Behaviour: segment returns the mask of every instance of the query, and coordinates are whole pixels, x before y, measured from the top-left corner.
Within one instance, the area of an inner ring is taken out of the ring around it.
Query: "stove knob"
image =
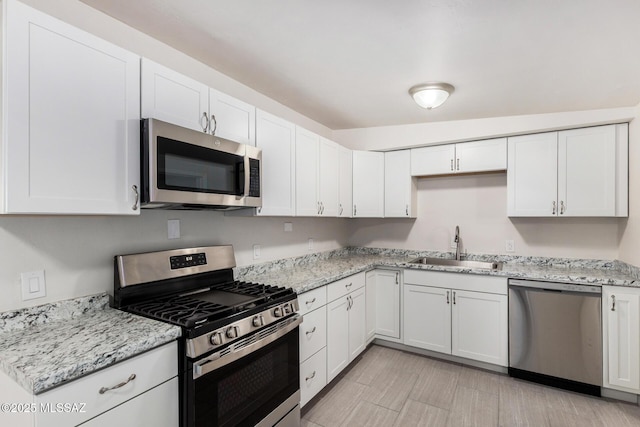
[[[218,332],[214,332],[210,337],[210,343],[215,346],[222,344],[223,340],[222,334]]]
[[[259,315],[254,317],[252,323],[254,327],[260,327],[264,325],[264,319],[262,315]]]
[[[238,334],[238,330],[237,326],[233,326],[229,328],[228,328],[226,332],[226,336],[229,338],[234,339],[232,338],[237,338]]]
[[[274,317],[278,318],[283,316],[283,311],[281,307],[276,307],[274,310]]]
[[[284,306],[284,313],[286,314],[290,314],[291,312],[291,306],[288,304]]]

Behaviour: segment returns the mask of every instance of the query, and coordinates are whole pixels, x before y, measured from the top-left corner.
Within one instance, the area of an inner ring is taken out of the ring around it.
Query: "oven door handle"
[[[229,353],[222,355],[220,353],[226,353],[227,348],[217,352],[206,358],[198,361],[193,364],[193,378],[196,379],[214,370],[227,365],[275,341],[295,329],[302,323],[303,319],[301,315],[297,314],[279,324],[287,323],[272,333],[256,341],[238,349],[237,351],[234,349]]]

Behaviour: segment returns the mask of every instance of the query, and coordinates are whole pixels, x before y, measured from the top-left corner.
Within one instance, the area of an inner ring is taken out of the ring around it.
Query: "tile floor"
[[[503,375],[374,345],[302,410],[302,427],[359,426],[403,426],[455,427],[462,426],[510,426],[561,427],[611,426],[615,427],[640,426],[640,406],[568,392],[515,379]]]

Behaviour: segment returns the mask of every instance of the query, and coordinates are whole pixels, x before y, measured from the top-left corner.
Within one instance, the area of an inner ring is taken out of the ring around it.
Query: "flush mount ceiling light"
[[[408,91],[418,105],[427,109],[432,109],[441,105],[446,101],[450,94],[454,92],[455,88],[451,85],[447,83],[437,82],[432,82],[414,86]]]

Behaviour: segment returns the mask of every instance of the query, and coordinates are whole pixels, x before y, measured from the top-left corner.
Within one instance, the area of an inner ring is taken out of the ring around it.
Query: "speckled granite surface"
[[[640,287],[638,268],[616,261],[560,258],[529,257],[496,255],[468,255],[463,259],[482,261],[499,261],[504,263],[501,271],[429,265],[409,264],[411,260],[421,256],[447,258],[451,258],[452,254],[432,251],[412,251],[389,249],[363,248],[348,248],[340,250],[260,264],[236,268],[236,275],[239,279],[289,287],[301,293],[314,289],[353,274],[379,267],[389,267],[488,275],[516,278],[573,283]]]
[[[171,341],[179,337],[182,331],[179,327],[141,317],[108,307],[108,295],[101,295],[74,299],[11,312],[0,313],[0,369],[29,392],[38,394],[59,385]]]

